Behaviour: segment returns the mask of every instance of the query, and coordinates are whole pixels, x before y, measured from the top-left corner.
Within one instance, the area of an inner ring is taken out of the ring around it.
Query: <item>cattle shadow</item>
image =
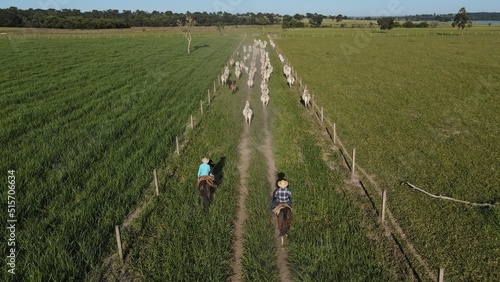
[[[193,51],[197,51],[199,49],[210,47],[210,45],[206,44],[201,44],[203,45],[199,45],[193,46]]]
[[[299,102],[301,105],[305,107],[305,102],[302,97],[300,97]]]

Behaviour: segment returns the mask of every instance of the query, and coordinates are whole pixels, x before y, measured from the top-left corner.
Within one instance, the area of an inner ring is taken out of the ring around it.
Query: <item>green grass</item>
[[[234,107],[242,98],[236,95],[231,95],[226,87],[219,89],[211,105],[206,111],[200,124],[189,136],[191,141],[179,157],[174,159],[163,174],[172,175],[165,180],[162,194],[150,213],[144,213],[142,224],[136,226],[130,237],[129,262],[126,267],[131,269],[136,276],[146,281],[152,280],[183,281],[224,281],[233,274],[230,265],[233,254],[233,223],[235,219],[239,178],[236,168],[239,160],[238,147],[243,125],[240,108]],[[216,162],[216,169],[223,174],[222,183],[218,186],[208,213],[203,212],[201,199],[196,187],[196,172],[202,156],[207,156]]]
[[[500,99],[497,94],[499,89],[500,58],[495,46],[500,43],[500,35],[432,36],[393,36],[396,30],[391,31],[391,36],[377,37],[369,35],[362,30],[355,30],[352,36],[310,37],[305,41],[299,37],[277,38],[276,43],[314,95],[317,104],[324,107],[326,116],[337,124],[338,135],[349,150],[356,147],[356,162],[376,178],[383,188],[388,190],[390,207],[411,241],[435,270],[445,265],[447,278],[455,281],[488,280],[498,276],[494,258],[499,256],[499,213],[491,209],[477,208],[431,198],[402,186],[401,182],[407,181],[430,192],[473,202],[498,202],[500,191],[497,186],[499,158],[498,147]]]
[[[17,184],[17,215],[19,222],[17,233],[17,278],[36,280],[80,280],[92,269],[99,267],[106,255],[115,249],[114,225],[122,223],[125,217],[139,202],[150,186],[153,168],[163,167],[167,158],[175,148],[175,138],[184,132],[190,115],[199,112],[199,101],[206,98],[206,94],[221,67],[239,40],[235,37],[229,38],[208,37],[192,41],[194,50],[190,56],[186,52],[186,43],[184,38],[138,38],[126,40],[121,38],[79,39],[60,38],[0,40],[1,49],[6,51],[1,59],[0,98],[1,114],[0,139],[3,149],[0,155],[2,170],[15,169]],[[11,279],[4,271],[2,280]]]
[[[239,157],[238,147],[244,124],[240,113],[246,99],[245,87],[246,74],[240,81],[240,89],[234,96],[226,90],[220,91],[203,120],[202,125],[193,132],[193,140],[172,166],[178,167],[175,176],[166,180],[165,190],[151,212],[145,214],[135,232],[131,232],[128,267],[143,280],[165,279],[170,280],[197,281],[201,277],[209,281],[227,280],[232,274],[228,261],[232,260],[233,240],[232,225],[235,219],[236,206],[239,195],[239,176],[237,168]],[[336,191],[336,187],[343,184],[341,178],[323,164],[321,146],[309,146],[320,141],[315,130],[310,131],[306,115],[286,87],[283,80],[277,71],[271,80],[271,102],[268,108],[270,128],[273,135],[274,156],[279,164],[278,171],[285,173],[285,177],[291,181],[296,205],[296,211],[290,237],[287,241],[290,259],[289,266],[295,279],[302,281],[318,281],[334,279],[344,281],[359,280],[386,281],[389,276],[386,266],[378,260],[375,251],[377,247],[368,239],[360,225],[360,214],[351,208],[349,201]],[[257,86],[252,92],[250,100],[255,116],[250,129],[249,146],[251,153],[247,184],[248,192],[245,203],[247,216],[244,226],[243,276],[250,281],[278,281],[278,274],[276,262],[273,216],[269,210],[271,201],[268,174],[267,161],[260,151],[264,140],[262,129],[263,113]],[[223,183],[218,189],[208,215],[203,215],[198,193],[189,188],[194,184],[193,175],[202,155],[208,155],[217,160],[223,155],[225,159]],[[290,139],[289,136],[298,131],[307,132],[299,138]],[[291,115],[283,115],[283,108],[294,109]],[[274,66],[278,66],[276,56],[271,54]],[[303,157],[291,158],[298,150]]]
[[[202,117],[199,113],[199,100],[206,100],[207,90],[242,37],[216,36],[209,31],[194,38],[192,55],[186,55],[186,40],[169,32],[136,30],[127,34],[67,36],[46,34],[35,37],[0,39],[0,46],[6,53],[0,60],[0,112],[1,165],[4,171],[15,168],[17,185],[17,280],[98,280],[101,275],[114,277],[100,266],[106,257],[116,252],[114,228],[152,192],[152,169],[158,169],[161,193],[123,233],[127,274],[145,280],[222,281],[231,276],[230,262],[233,256],[233,232],[238,194],[238,147],[244,124],[241,114],[245,98],[246,76],[241,80],[240,91],[233,95],[221,88]],[[500,38],[496,35],[464,36],[395,36],[395,31],[379,36],[371,36],[360,29],[320,36],[319,29],[307,30],[307,40],[297,37],[275,39],[329,118],[336,122],[339,135],[348,148],[357,147],[357,162],[389,190],[389,205],[410,239],[434,269],[445,266],[447,280],[492,280],[497,272],[499,212],[430,199],[398,184],[406,180],[432,192],[467,200],[492,202],[498,200],[498,125],[498,54],[494,52]],[[302,281],[387,281],[393,274],[379,253],[382,243],[367,238],[363,215],[337,188],[344,187],[345,170],[332,171],[323,161],[327,147],[311,117],[298,103],[299,95],[288,90],[275,54],[268,46],[275,70],[270,82],[269,120],[277,169],[289,180],[294,197],[294,220],[287,243],[290,268],[295,279]],[[256,115],[250,131],[251,164],[249,170],[243,266],[247,280],[278,280],[266,163],[259,150],[264,138],[261,129],[262,111],[256,84],[251,100]],[[208,214],[203,214],[200,197],[195,188],[195,175],[200,159],[206,155],[221,165],[224,176]],[[180,141],[188,140],[180,157],[173,157],[175,138],[185,132],[191,114],[197,126]],[[244,29],[253,33],[278,29]],[[458,65],[465,65],[467,72],[456,71]],[[15,279],[4,271],[2,280]],[[340,165],[339,156],[334,155],[332,161]]]
[[[311,117],[299,102],[300,98],[296,91],[288,91],[276,53],[270,51],[275,70],[270,83],[270,106],[272,113],[270,122],[273,135],[273,146],[278,172],[285,174],[293,194],[294,208],[294,216],[290,236],[287,240],[289,255],[289,266],[296,281],[386,281],[390,278],[388,270],[376,256],[377,246],[367,238],[366,231],[361,226],[361,212],[354,210],[348,199],[338,192],[343,185],[343,173],[339,171],[332,171],[324,161],[325,146],[318,127],[311,123]],[[337,155],[329,161],[339,162]]]

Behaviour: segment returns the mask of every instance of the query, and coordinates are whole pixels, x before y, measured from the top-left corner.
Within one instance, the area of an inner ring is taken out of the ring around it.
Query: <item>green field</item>
[[[80,39],[52,38],[0,40],[1,49],[5,51],[1,59],[0,97],[1,113],[0,140],[2,147],[0,163],[7,180],[7,169],[15,170],[17,189],[17,278],[24,280],[58,281],[81,280],[87,273],[101,265],[106,255],[114,249],[114,225],[121,223],[150,190],[153,169],[165,167],[168,157],[175,149],[175,138],[184,132],[190,116],[199,112],[199,101],[207,96],[207,89],[212,86],[218,72],[239,41],[238,37],[221,39],[213,37],[194,40],[192,54],[187,56],[184,38],[122,38]],[[2,271],[3,282],[9,278],[7,271]],[[2,198],[7,199],[7,190],[3,189]],[[2,221],[6,222],[7,213],[2,213]]]
[[[426,36],[417,29],[410,30],[408,36],[398,35],[401,29],[392,30],[383,36],[374,36],[370,30],[356,29],[343,36],[331,32],[307,31],[288,31],[275,39],[279,48],[311,91],[318,105],[324,107],[325,115],[336,124],[339,137],[349,150],[356,148],[356,162],[375,178],[382,188],[389,190],[389,206],[410,240],[436,272],[439,267],[446,267],[446,277],[454,281],[491,281],[498,276],[498,258],[500,254],[500,214],[497,209],[475,207],[434,199],[412,190],[402,183],[409,182],[432,193],[467,201],[493,204],[499,201],[500,191],[497,181],[500,177],[499,172],[500,98],[498,94],[500,89],[500,54],[497,47],[500,42],[498,28],[489,34],[480,30],[477,36],[472,28],[467,36],[460,37],[453,29],[443,30],[440,35]],[[443,36],[453,32],[455,36]]]
[[[232,277],[234,226],[240,184],[238,147],[244,124],[241,112],[246,98],[246,74],[240,81],[236,95],[218,84],[209,106],[206,93],[245,34],[265,32],[282,35],[273,39],[315,97],[315,103],[324,107],[326,117],[336,124],[339,137],[348,149],[357,148],[356,160],[389,194],[389,207],[414,246],[435,271],[445,266],[447,281],[493,281],[498,275],[500,215],[497,209],[475,207],[429,198],[400,184],[407,181],[433,193],[475,202],[496,203],[500,197],[498,163],[500,54],[496,50],[500,39],[499,30],[479,29],[469,29],[469,35],[458,37],[456,29],[442,28],[426,35],[419,29],[389,31],[350,29],[302,29],[283,31],[277,28],[225,28],[225,37],[210,29],[197,29],[190,56],[186,52],[186,40],[174,29],[143,29],[81,32],[41,31],[8,29],[13,38],[0,38],[0,48],[6,52],[0,59],[1,146],[0,161],[7,182],[8,170],[16,170],[16,277],[9,274],[4,263],[1,281],[22,280],[49,281],[134,279],[149,281],[222,281]],[[278,172],[284,173],[294,194],[294,222],[287,243],[289,268],[295,281],[392,281],[411,280],[411,268],[394,251],[378,226],[367,217],[367,199],[349,192],[359,188],[347,186],[348,171],[342,166],[343,159],[326,139],[312,111],[307,111],[299,104],[298,85],[289,91],[275,52],[267,45],[274,71],[269,85],[271,100],[268,109],[262,109],[258,84],[252,89],[250,101],[256,115],[249,132],[250,165],[248,173],[247,219],[244,226],[243,276],[249,281],[277,281],[276,249],[271,213],[267,163],[261,152],[263,138],[263,111],[267,111],[274,158]],[[194,176],[202,156],[212,157],[224,175],[208,214],[203,213]],[[121,231],[126,264],[119,266],[113,230],[141,205],[139,217]],[[158,170],[161,197],[153,197],[152,170]],[[429,279],[411,256],[410,262],[424,282]],[[174,156],[176,136],[181,136],[182,155]],[[374,201],[381,201],[369,183],[365,183]],[[191,114],[195,122],[193,131],[188,127]],[[204,100],[204,114],[200,114],[200,100]],[[254,37],[250,36],[243,43],[252,44]],[[8,199],[4,188],[1,198]],[[6,211],[0,217],[6,223]]]
[[[258,87],[254,87],[250,99],[255,116],[249,133],[250,167],[248,173],[248,195],[245,203],[247,218],[244,228],[243,276],[248,281],[279,281],[275,255],[276,249],[270,209],[270,189],[267,178],[268,169],[265,158],[260,152],[264,137],[261,129],[264,125],[263,110],[268,111],[270,129],[273,135],[273,149],[278,168],[293,184],[297,207],[292,236],[287,239],[290,256],[289,267],[294,278],[299,281],[318,281],[333,279],[340,281],[351,281],[354,276],[359,280],[386,281],[390,276],[388,268],[376,253],[377,246],[365,237],[364,231],[359,225],[361,214],[349,207],[348,200],[335,192],[333,181],[340,185],[343,180],[329,171],[320,157],[321,146],[310,147],[310,143],[321,142],[317,131],[313,130],[305,136],[290,142],[289,134],[296,131],[310,131],[306,113],[290,94],[279,74],[270,81],[271,101],[267,110],[260,105]],[[129,238],[131,246],[128,268],[132,276],[145,281],[158,279],[196,281],[202,277],[207,281],[220,281],[229,279],[232,274],[229,262],[232,258],[233,246],[227,242],[232,239],[234,215],[239,192],[239,175],[236,169],[239,157],[237,148],[244,124],[241,115],[241,110],[247,97],[245,84],[247,77],[243,74],[239,91],[233,95],[226,89],[217,90],[216,99],[204,117],[203,124],[194,132],[193,139],[183,156],[175,165],[181,167],[174,178],[166,180],[167,190],[155,209],[146,214]],[[224,177],[216,192],[208,215],[203,215],[197,193],[193,193],[194,183],[192,176],[201,155],[210,155],[216,162],[222,160]],[[305,159],[289,160],[290,153],[298,151]],[[281,108],[294,108],[290,115],[282,115]],[[273,65],[278,66],[276,54],[271,53]],[[253,38],[248,38],[244,44],[251,44]],[[310,173],[304,180],[304,171]],[[312,239],[311,234],[318,234]]]

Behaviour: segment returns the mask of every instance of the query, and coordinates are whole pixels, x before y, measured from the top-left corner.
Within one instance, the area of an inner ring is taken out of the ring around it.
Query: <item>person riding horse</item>
[[[278,188],[274,191],[274,195],[272,205],[272,211],[277,217],[278,221],[278,225],[279,235],[281,238],[281,245],[284,246],[284,239],[287,235],[291,225],[292,215],[292,211],[291,192],[288,188],[288,183],[285,179],[277,181]]]
[[[281,180],[277,182],[278,188],[274,191],[273,195],[273,199],[271,209],[274,210],[278,204],[283,203],[285,203],[292,207],[292,203],[291,198],[292,194],[288,187],[288,182],[285,180]]]
[[[201,181],[206,180],[209,185],[213,187],[216,187],[215,178],[213,174],[211,172],[212,169],[215,165],[213,161],[205,157],[205,158],[202,159],[202,164],[200,164],[198,172],[198,176],[197,187],[198,187]]]

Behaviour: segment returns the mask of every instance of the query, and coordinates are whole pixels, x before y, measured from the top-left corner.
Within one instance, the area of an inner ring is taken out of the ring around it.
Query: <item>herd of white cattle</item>
[[[265,108],[268,104],[270,99],[269,92],[268,82],[273,72],[273,68],[270,62],[269,54],[266,50],[268,42],[258,39],[254,39],[253,45],[243,45],[243,59],[239,61],[231,57],[229,61],[229,66],[225,66],[221,78],[221,83],[224,85],[230,84],[229,78],[230,76],[230,67],[234,67],[234,74],[236,78],[232,83],[235,84],[244,71],[248,76],[247,85],[249,88],[253,88],[254,84],[254,78],[257,71],[257,58],[260,54],[260,68],[261,82],[260,86],[261,92],[260,100]],[[286,64],[283,55],[278,52],[278,55],[280,62],[283,66],[283,73],[286,78],[287,84],[290,89],[295,82],[295,78],[293,75],[293,68]],[[247,125],[251,124],[253,113],[249,101],[246,101],[243,113]],[[309,90],[305,87],[301,97],[306,108],[310,105],[311,97]],[[273,49],[277,49],[275,43],[269,38],[269,42]],[[240,54],[238,50],[235,57],[239,58]],[[247,62],[249,62],[249,68],[247,64]]]

